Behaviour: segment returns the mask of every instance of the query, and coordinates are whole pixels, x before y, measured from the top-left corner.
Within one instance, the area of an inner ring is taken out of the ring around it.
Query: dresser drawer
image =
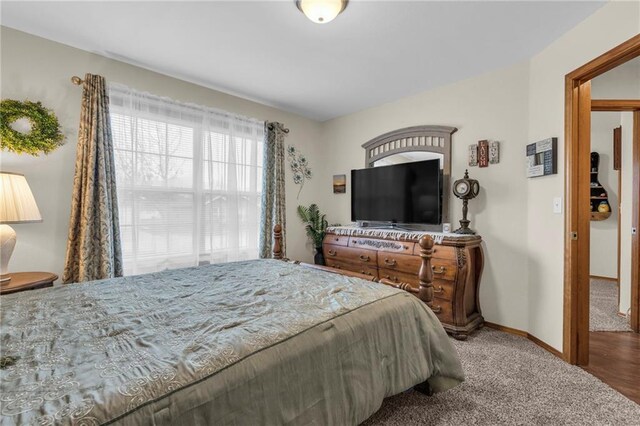
[[[438,245],[434,245],[432,256],[432,258],[447,259],[454,261],[456,260],[456,255],[455,248],[453,247]]]
[[[377,239],[369,238],[351,237],[349,243],[349,247],[368,249],[384,252],[390,252],[411,255],[414,250],[415,243],[411,242]]]
[[[376,266],[359,265],[353,270],[356,272],[360,273],[364,275],[371,276],[377,278],[379,278],[379,273],[378,268],[374,267]]]
[[[457,271],[457,264],[455,261],[444,259],[432,258],[431,260],[433,275],[434,280],[439,279],[452,281],[455,280]]]
[[[386,252],[378,252],[378,267],[381,268],[390,269],[410,273],[417,275],[421,264],[423,260],[418,256],[414,256],[410,255]]]
[[[358,273],[372,277],[379,278],[377,268],[373,266],[368,266],[360,264],[356,264],[337,260],[326,260],[325,262],[326,266],[340,270],[344,270]]]
[[[434,245],[432,251],[432,258],[447,259],[452,260],[456,260],[455,248],[453,247],[438,245]],[[414,255],[419,256],[421,252],[421,248],[419,244],[415,244],[415,247],[413,253]]]
[[[419,280],[416,272],[412,274],[390,269],[380,268],[378,272],[380,279],[386,279],[395,283],[409,283],[412,287],[417,288],[419,287]]]
[[[330,261],[332,258],[343,262],[355,263],[353,264],[371,266],[375,268],[377,265],[377,252],[374,250],[367,250],[329,244],[323,245],[323,250],[325,261]]]
[[[325,265],[332,268],[344,270],[352,271],[356,272],[357,266],[359,265],[357,265],[342,261],[333,259],[325,259]]]
[[[330,234],[326,234],[323,240],[323,244],[330,244],[342,246],[348,246],[349,238],[348,236],[341,236]]]
[[[439,299],[434,298],[432,305],[434,312],[440,321],[444,323],[453,324],[453,311],[452,302],[446,301]],[[439,308],[441,312],[436,312]]]
[[[436,298],[448,301],[453,301],[453,283],[450,281],[439,279],[434,279],[433,284],[434,298]]]

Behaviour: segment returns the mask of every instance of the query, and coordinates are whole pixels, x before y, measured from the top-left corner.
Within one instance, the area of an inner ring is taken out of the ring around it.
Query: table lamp
[[[16,243],[16,234],[13,228],[7,224],[37,222],[43,221],[32,193],[24,175],[18,173],[4,172],[0,172],[0,285],[8,283],[11,279],[8,273],[8,264]]]

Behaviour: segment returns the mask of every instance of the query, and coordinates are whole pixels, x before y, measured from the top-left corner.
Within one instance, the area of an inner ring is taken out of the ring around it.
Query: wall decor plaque
[[[477,144],[472,144],[474,145],[469,145],[469,150],[468,165],[472,167],[478,165],[478,148]]]
[[[499,142],[495,141],[489,143],[489,164],[498,164],[499,162]]]
[[[489,144],[487,140],[482,140],[478,142],[478,166],[482,168],[484,167],[488,167],[489,163]]]
[[[557,138],[549,138],[538,142],[530,144],[526,146],[527,166],[527,177],[531,178],[549,175],[557,173]]]

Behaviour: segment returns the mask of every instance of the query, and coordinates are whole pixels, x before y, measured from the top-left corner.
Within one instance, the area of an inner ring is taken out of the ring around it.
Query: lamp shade
[[[32,222],[41,222],[42,218],[32,193],[24,175],[16,173],[6,172],[0,172],[0,223],[6,224]]]

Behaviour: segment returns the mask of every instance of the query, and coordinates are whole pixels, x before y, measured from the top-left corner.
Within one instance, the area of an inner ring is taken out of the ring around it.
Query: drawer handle
[[[336,256],[337,252],[336,254],[336,251],[332,250],[329,250],[328,253],[331,256]]]
[[[438,274],[444,274],[446,270],[447,269],[443,266],[440,266],[440,269],[438,270],[437,271],[435,266],[432,266],[432,269],[433,273]]]
[[[339,241],[340,239],[341,238],[337,237],[336,236],[335,241]]]
[[[362,274],[370,276],[372,276],[372,273],[370,272],[366,272],[363,270],[362,269],[361,274]]]
[[[444,291],[442,286],[440,286],[437,288],[434,287],[433,292],[437,294],[442,293],[444,292],[442,291]]]
[[[367,255],[360,255],[359,258],[364,262],[368,262],[370,259],[371,258]]]
[[[389,266],[396,266],[397,263],[395,259],[388,260],[390,259],[386,258],[385,257],[384,263]]]
[[[441,313],[442,312],[442,308],[439,306],[434,306],[431,308],[434,313],[437,314]]]
[[[393,277],[393,279],[390,275],[386,275],[385,278],[392,281],[397,283],[399,281],[397,277]]]

